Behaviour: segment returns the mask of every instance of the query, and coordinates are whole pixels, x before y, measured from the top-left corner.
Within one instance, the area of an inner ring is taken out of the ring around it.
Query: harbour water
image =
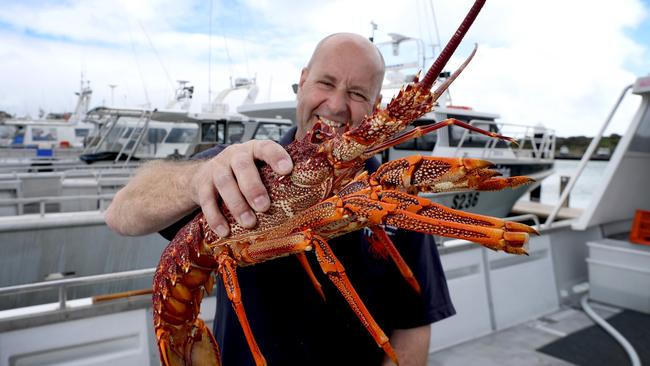
[[[608,161],[589,161],[585,169],[578,180],[569,197],[569,207],[582,208],[586,208],[592,200],[594,189],[602,178]],[[555,160],[555,172],[542,182],[541,202],[545,204],[554,205],[559,201],[561,176],[572,177],[575,173],[580,163],[580,160]],[[528,200],[528,196],[522,199]]]

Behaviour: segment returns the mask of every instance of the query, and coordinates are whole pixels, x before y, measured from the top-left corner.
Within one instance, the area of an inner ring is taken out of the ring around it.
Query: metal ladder
[[[122,155],[128,155],[124,163],[124,164],[128,164],[140,145],[148,130],[149,122],[151,119],[152,111],[146,110],[148,111],[143,111],[136,125],[133,129],[129,137],[129,139],[122,148],[115,159],[114,163],[118,163]]]

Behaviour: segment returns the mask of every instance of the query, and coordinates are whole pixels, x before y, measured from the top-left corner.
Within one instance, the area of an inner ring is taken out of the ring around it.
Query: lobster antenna
[[[465,18],[455,33],[442,51],[420,83],[421,88],[430,89],[436,80],[453,53],[454,53],[467,31],[473,23],[484,4],[486,0],[477,0],[469,11]]]

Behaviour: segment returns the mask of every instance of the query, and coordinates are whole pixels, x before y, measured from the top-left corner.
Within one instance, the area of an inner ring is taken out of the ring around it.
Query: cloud
[[[423,39],[430,57],[433,43],[446,43],[472,3],[468,0],[440,1],[411,0],[398,4],[389,0],[359,1],[298,2],[286,0],[217,0],[212,2],[212,38],[209,34],[210,3],[205,1],[181,1],[161,0],[121,1],[15,1],[4,4],[0,20],[0,38],[4,46],[0,49],[0,109],[19,114],[35,114],[39,107],[55,112],[72,109],[81,71],[94,89],[93,104],[110,103],[110,84],[117,84],[115,95],[116,104],[164,106],[171,96],[176,79],[190,80],[196,91],[192,110],[197,112],[208,99],[208,86],[214,95],[229,84],[230,77],[257,77],[260,90],[258,101],[293,99],[290,84],[296,82],[316,43],[325,35],[342,31],[371,35],[370,21],[377,23],[376,41],[388,40],[388,33],[398,33]],[[647,6],[637,0],[622,0],[615,2],[565,1],[526,2],[503,0],[488,2],[460,48],[450,62],[449,69],[459,66],[475,42],[479,44],[478,55],[451,89],[454,102],[501,115],[505,122],[533,124],[542,123],[557,130],[559,135],[594,134],[623,87],[650,69],[647,41],[632,35],[648,33]],[[621,118],[610,130],[622,133],[636,106],[628,103]],[[433,4],[437,22],[433,22],[431,4]],[[210,55],[213,63],[208,74]]]

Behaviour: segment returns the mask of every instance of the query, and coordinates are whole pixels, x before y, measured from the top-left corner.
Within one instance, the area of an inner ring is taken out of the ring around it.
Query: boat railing
[[[506,146],[512,153],[512,158],[524,158],[538,160],[551,160],[554,158],[555,142],[555,130],[540,126],[533,126],[475,119],[469,121],[469,125],[480,127],[485,129],[488,124],[488,130],[514,139],[517,143]],[[502,140],[486,137],[480,153],[480,157],[487,159],[494,157],[504,158]],[[454,156],[463,156],[463,152],[469,147],[468,141],[477,133],[464,129],[462,134],[455,148]]]
[[[10,174],[33,173],[61,172],[65,173],[72,172],[92,172],[133,170],[139,167],[142,163],[132,161],[127,164],[117,164],[100,162],[93,164],[89,164],[79,161],[63,161],[41,160],[32,160],[27,163],[3,163],[0,159],[0,175]]]
[[[83,150],[79,147],[71,147],[67,148],[59,147],[50,148],[46,149],[42,149],[32,145],[12,145],[10,146],[0,146],[0,152],[1,154],[0,163],[10,162],[16,159],[37,159],[42,157],[42,154],[47,154],[47,158],[57,159],[77,157]]]
[[[56,279],[33,283],[8,286],[0,288],[0,296],[16,295],[30,292],[54,290],[58,290],[58,309],[65,309],[68,301],[67,289],[71,287],[86,285],[91,285],[120,280],[125,280],[147,276],[151,276],[154,272],[156,268],[148,268],[144,269],[140,269],[125,271],[94,275]]]
[[[19,216],[25,214],[25,206],[31,204],[38,204],[38,214],[43,217],[47,212],[47,204],[58,203],[73,202],[77,203],[80,201],[97,201],[97,205],[95,209],[103,212],[113,198],[115,194],[84,194],[65,196],[48,196],[38,197],[18,198],[0,199],[0,207],[16,207],[16,212]]]
[[[570,179],[567,185],[563,191],[556,205],[547,218],[544,224],[545,227],[550,227],[555,220],[563,205],[569,196],[579,177],[580,177],[597,148],[606,129],[609,125],[628,92],[633,88],[632,83],[623,89],[618,99],[612,108],[605,121],[602,125],[595,137],[591,140],[590,144],[581,159],[577,169]]]

